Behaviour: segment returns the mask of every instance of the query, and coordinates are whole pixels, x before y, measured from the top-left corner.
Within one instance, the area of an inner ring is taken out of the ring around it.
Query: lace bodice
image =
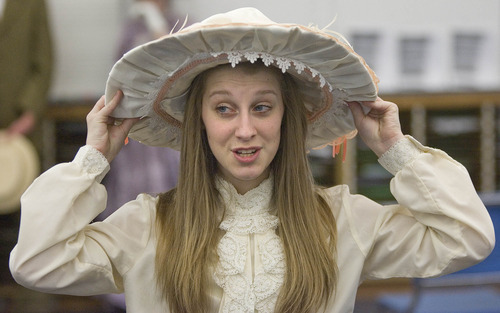
[[[226,232],[219,242],[217,251],[219,256],[219,262],[216,267],[214,275],[215,281],[224,291],[220,312],[243,313],[257,312],[262,313],[273,312],[279,291],[283,283],[285,268],[284,254],[281,239],[276,235],[275,231],[278,225],[278,218],[269,212],[269,207],[272,191],[272,178],[266,180],[259,186],[243,195],[239,195],[233,186],[218,177],[217,183],[218,189],[226,205],[226,216],[219,227]]]

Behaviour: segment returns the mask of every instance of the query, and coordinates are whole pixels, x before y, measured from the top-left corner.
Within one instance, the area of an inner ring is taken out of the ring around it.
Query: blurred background
[[[496,194],[500,185],[500,0],[307,0],[247,0],[171,0],[162,2],[161,12],[165,18],[164,28],[176,30],[176,20],[181,26],[187,16],[188,25],[200,21],[213,14],[245,6],[256,7],[274,21],[317,25],[342,33],[380,77],[379,92],[382,98],[399,104],[403,130],[427,145],[443,149],[467,167],[476,187],[492,210],[499,204]],[[56,163],[70,161],[79,147],[85,143],[85,115],[103,93],[107,76],[114,62],[120,57],[128,23],[134,15],[133,0],[46,0],[53,51],[53,71],[44,114],[40,122],[43,128],[42,168],[46,169]],[[332,151],[328,148],[311,151],[310,160],[317,181],[327,186],[341,183],[348,184],[353,192],[359,192],[381,202],[393,202],[389,189],[390,175],[377,162],[376,157],[357,139],[348,142],[345,162],[339,158],[331,159]],[[0,312],[123,312],[124,308],[105,297],[68,297],[43,295],[25,290],[8,282],[0,286]],[[356,312],[376,312],[377,301],[381,295],[395,291],[411,291],[414,283],[406,278],[379,282],[367,282],[360,287]]]

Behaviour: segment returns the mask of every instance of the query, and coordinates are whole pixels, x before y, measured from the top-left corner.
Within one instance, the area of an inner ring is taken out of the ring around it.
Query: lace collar
[[[216,180],[217,188],[226,206],[226,213],[224,219],[220,225],[220,229],[227,231],[241,234],[262,233],[274,228],[275,230],[278,225],[278,217],[270,214],[270,207],[273,185],[273,177],[271,176],[265,180],[258,186],[243,195],[239,194],[233,185],[218,176]]]
[[[244,194],[244,195],[239,194],[233,185],[225,180],[221,177],[217,175],[216,184],[217,188],[226,206],[226,214],[238,216],[252,216],[262,214],[268,212],[272,194],[273,182],[273,177],[271,176],[263,181],[260,185]]]

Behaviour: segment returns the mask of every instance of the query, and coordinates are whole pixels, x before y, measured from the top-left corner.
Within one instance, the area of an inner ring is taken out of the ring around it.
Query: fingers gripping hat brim
[[[296,79],[308,111],[309,133],[306,146],[311,148],[352,137],[355,132],[354,121],[344,101],[371,101],[377,98],[377,78],[373,72],[340,35],[310,27],[293,24],[279,24],[271,21],[256,9],[245,8],[213,16],[176,33],[138,47],[125,54],[113,67],[106,86],[106,101],[110,100],[119,88],[124,92],[124,98],[112,115],[121,118],[141,117],[128,136],[151,146],[165,146],[180,150],[182,123],[187,94],[194,78],[202,72],[221,64],[231,63],[234,67],[240,62],[261,60],[268,66],[274,66],[290,74]]]

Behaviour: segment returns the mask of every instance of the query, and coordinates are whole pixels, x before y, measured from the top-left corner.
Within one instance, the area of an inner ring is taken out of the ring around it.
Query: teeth
[[[252,150],[239,150],[236,152],[240,155],[245,156],[249,156],[255,153],[257,151],[254,149]]]

